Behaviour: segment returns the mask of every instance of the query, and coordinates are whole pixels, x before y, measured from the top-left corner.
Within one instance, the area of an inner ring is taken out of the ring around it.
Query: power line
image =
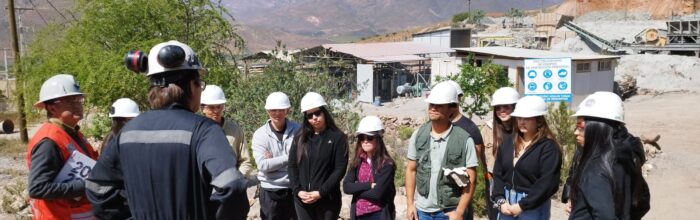
[[[66,20],[68,20],[68,18],[64,15],[52,4],[50,0],[46,0],[51,7],[62,17]]]
[[[39,16],[46,26],[47,24],[48,26],[48,23],[44,17],[39,11],[36,6],[33,2],[33,0],[29,0],[29,2],[32,6],[34,12],[35,11]]]

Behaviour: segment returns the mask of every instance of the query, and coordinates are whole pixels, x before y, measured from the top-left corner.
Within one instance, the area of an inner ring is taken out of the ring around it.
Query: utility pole
[[[471,12],[471,0],[468,0],[468,12]]]
[[[23,80],[20,63],[20,55],[15,13],[15,9],[14,0],[8,0],[8,5],[10,29],[12,38],[12,46],[14,58],[14,62],[13,69],[15,73],[15,91],[17,95],[17,105],[19,116],[20,140],[24,143],[28,143],[28,137],[26,125],[26,117],[24,109]]]
[[[539,12],[544,13],[544,0],[541,0],[541,11]]]

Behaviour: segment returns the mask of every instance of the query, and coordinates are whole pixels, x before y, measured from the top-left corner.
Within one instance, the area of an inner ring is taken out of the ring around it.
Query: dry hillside
[[[673,12],[674,15],[685,14],[690,14],[700,9],[700,0],[568,0],[561,4],[555,11],[556,13],[577,16],[583,15],[590,12],[603,11],[610,11],[625,12],[627,8],[627,13],[645,13],[656,19],[665,19],[670,17]]]

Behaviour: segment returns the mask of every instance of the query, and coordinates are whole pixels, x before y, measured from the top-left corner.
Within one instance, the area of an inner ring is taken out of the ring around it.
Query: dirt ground
[[[651,196],[651,209],[644,219],[667,219],[672,218],[676,220],[697,219],[697,215],[692,211],[696,200],[700,197],[700,162],[700,139],[696,139],[700,134],[700,118],[694,115],[700,108],[700,93],[676,93],[657,96],[635,96],[625,103],[625,115],[628,127],[634,134],[657,133],[661,135],[659,142],[663,152],[659,157],[650,160],[654,167],[647,179],[650,186]]]

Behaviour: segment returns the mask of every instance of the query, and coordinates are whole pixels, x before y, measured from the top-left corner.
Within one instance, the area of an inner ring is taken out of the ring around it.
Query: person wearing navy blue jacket
[[[236,167],[236,157],[229,144],[221,127],[210,119],[195,114],[200,105],[200,96],[205,84],[199,78],[203,71],[191,47],[176,41],[170,41],[156,45],[150,52],[147,75],[150,79],[149,103],[152,110],[141,114],[125,125],[119,134],[114,137],[106,146],[86,182],[87,196],[93,206],[93,212],[98,219],[124,219],[129,212],[134,219],[246,219],[249,208],[245,190],[247,181]]]

